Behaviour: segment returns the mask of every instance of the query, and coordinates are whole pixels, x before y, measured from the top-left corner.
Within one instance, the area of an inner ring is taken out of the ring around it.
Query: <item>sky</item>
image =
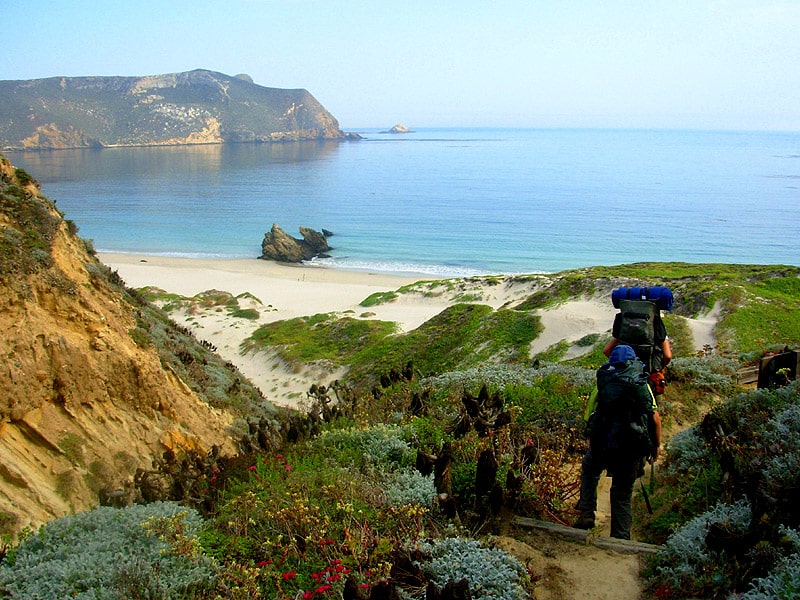
[[[422,0],[137,0],[0,0],[2,26],[0,81],[63,76],[139,76],[207,69],[231,75],[248,74],[259,86],[307,89],[335,116],[345,131],[390,127],[401,122],[412,129],[425,127],[642,128],[800,131],[800,0]]]

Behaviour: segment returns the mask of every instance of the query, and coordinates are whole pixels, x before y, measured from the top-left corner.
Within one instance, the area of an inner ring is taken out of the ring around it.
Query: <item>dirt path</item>
[[[499,545],[519,558],[534,576],[539,578],[536,583],[535,600],[638,600],[641,596],[643,588],[640,576],[641,558],[635,554],[627,554],[569,541],[550,533],[539,531],[521,531],[516,533],[514,539],[504,537]]]
[[[506,536],[497,540],[497,546],[517,557],[537,580],[534,599],[539,600],[638,600],[643,597],[644,587],[641,571],[646,556],[626,549],[611,549],[599,546],[610,545],[615,547],[615,541],[608,537],[610,526],[610,509],[608,495],[611,479],[603,477],[598,488],[598,509],[596,513],[597,527],[584,539],[563,535],[569,532],[544,530],[536,527],[520,526],[513,527]],[[584,532],[571,531],[579,537]]]
[[[550,531],[527,527],[518,527],[508,532],[508,536],[496,539],[495,544],[500,548],[518,558],[526,567],[535,579],[535,593],[533,597],[537,600],[638,600],[643,597],[644,585],[641,572],[646,555],[596,546],[599,540],[607,541],[613,545],[613,539],[602,537],[604,532],[594,533],[585,541],[571,539]]]

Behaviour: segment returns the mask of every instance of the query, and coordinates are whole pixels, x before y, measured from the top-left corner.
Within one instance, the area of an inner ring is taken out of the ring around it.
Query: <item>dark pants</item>
[[[594,452],[591,447],[584,456],[582,463],[580,497],[577,508],[583,512],[588,511],[595,512],[597,505],[597,487],[603,471],[607,470],[612,482],[610,493],[611,519],[611,537],[623,539],[630,539],[630,533],[632,522],[632,511],[631,502],[634,483],[641,472],[642,466],[642,459],[612,451]]]

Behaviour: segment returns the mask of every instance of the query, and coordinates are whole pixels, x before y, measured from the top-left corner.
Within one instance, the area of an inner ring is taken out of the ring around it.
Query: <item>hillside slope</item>
[[[247,75],[234,77],[206,70],[141,77],[63,77],[18,81],[0,81],[0,146],[4,149],[34,149],[193,144],[253,141],[263,142],[310,139],[341,139],[345,137],[336,120],[308,91],[269,88],[254,84]]]
[[[53,518],[96,506],[102,495],[133,494],[133,477],[138,469],[152,469],[153,458],[168,452],[173,456],[205,454],[215,446],[221,454],[234,454],[239,436],[233,426],[242,413],[220,403],[212,406],[196,392],[201,386],[178,374],[181,364],[171,367],[148,337],[144,320],[146,308],[132,302],[74,232],[74,225],[64,220],[51,202],[40,195],[37,183],[0,156],[0,461],[0,533],[13,535],[26,525],[34,527]],[[226,386],[245,389],[242,377],[232,374]],[[182,345],[182,353],[189,357],[194,348]]]

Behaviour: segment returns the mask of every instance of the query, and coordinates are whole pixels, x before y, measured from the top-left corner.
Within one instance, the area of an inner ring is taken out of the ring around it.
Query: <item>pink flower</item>
[[[249,465],[249,471],[254,472],[252,471],[256,471],[257,467],[255,465],[251,465],[250,467]]]

